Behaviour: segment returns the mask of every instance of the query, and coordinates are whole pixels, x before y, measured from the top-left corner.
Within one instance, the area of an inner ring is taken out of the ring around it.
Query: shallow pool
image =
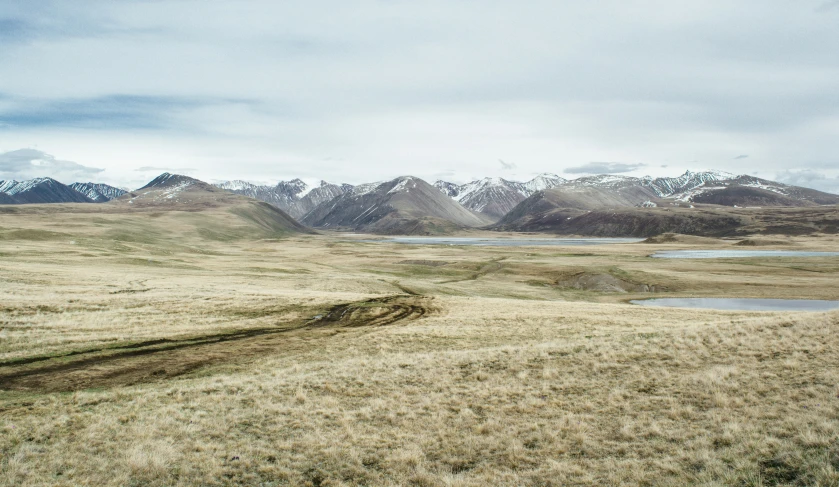
[[[817,300],[771,299],[736,298],[653,298],[655,299],[635,300],[631,301],[632,304],[655,307],[671,307],[704,309],[727,310],[768,311],[799,311],[818,312],[839,309],[839,301]]]
[[[747,258],[770,257],[828,257],[839,256],[839,252],[792,251],[784,250],[676,250],[672,251],[663,251],[653,254],[652,257],[657,258],[703,259],[726,258]]]
[[[390,237],[392,238],[362,240],[366,242],[388,242],[418,245],[447,245],[470,246],[501,246],[506,247],[529,246],[584,246],[610,244],[637,243],[644,239],[626,238],[559,238],[555,239],[485,238],[457,237]]]

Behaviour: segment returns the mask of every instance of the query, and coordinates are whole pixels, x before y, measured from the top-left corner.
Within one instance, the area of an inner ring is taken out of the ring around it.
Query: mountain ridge
[[[313,210],[302,219],[302,223],[318,228],[345,229],[387,234],[407,233],[412,234],[431,234],[481,226],[488,224],[490,220],[468,210],[422,179],[411,176],[402,176],[389,181],[359,185]]]
[[[687,173],[675,178],[636,178],[621,176],[597,176],[581,178],[557,187],[535,193],[512,210],[493,226],[493,230],[539,232],[601,236],[649,236],[657,233],[678,233],[714,236],[736,233],[751,224],[748,215],[737,214],[736,218],[725,216],[733,214],[708,209],[724,207],[730,208],[757,207],[784,208],[829,206],[839,205],[839,196],[744,175],[736,176],[721,172]],[[780,225],[765,224],[782,232],[784,228],[801,228],[828,229],[834,228],[826,221],[808,227],[791,222]]]
[[[295,218],[300,219],[319,205],[336,197],[350,189],[353,185],[343,184],[334,184],[321,180],[318,186],[310,186],[299,178],[288,181],[281,181],[274,186],[256,184],[241,180],[233,180],[215,184],[216,187],[238,194],[248,196],[266,202],[283,210]]]

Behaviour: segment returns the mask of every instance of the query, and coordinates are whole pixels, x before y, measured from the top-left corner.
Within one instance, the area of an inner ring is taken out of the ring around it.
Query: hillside
[[[512,213],[509,220],[505,219],[492,227],[496,231],[542,232],[563,235],[576,235],[606,237],[649,237],[665,233],[715,237],[752,235],[757,234],[784,235],[839,234],[839,206],[803,207],[731,208],[709,205],[696,205],[692,207],[642,208],[619,208],[584,211],[572,209],[552,208],[546,204],[541,210],[535,205],[523,216]]]
[[[302,219],[302,223],[315,227],[334,229],[346,229],[385,234],[410,234],[414,235],[447,233],[454,230],[485,225],[491,222],[488,218],[471,212],[435,188],[419,178],[405,176],[386,182],[356,186],[351,190],[316,208]]]

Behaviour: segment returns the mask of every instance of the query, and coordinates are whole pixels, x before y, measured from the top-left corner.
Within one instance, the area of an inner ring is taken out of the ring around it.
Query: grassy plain
[[[412,485],[416,486],[575,485],[839,486],[839,312],[814,314],[703,311],[636,307],[627,300],[655,296],[720,296],[839,299],[839,261],[834,258],[719,260],[649,259],[652,251],[681,248],[735,248],[735,241],[685,239],[656,244],[627,244],[591,247],[453,247],[366,243],[336,234],[259,238],[229,230],[239,224],[224,211],[144,213],[61,211],[35,207],[0,215],[0,486],[76,485]],[[657,293],[620,293],[562,285],[577,275],[611,276],[624,282],[655,286]],[[768,248],[836,250],[839,238],[824,236],[767,240]]]

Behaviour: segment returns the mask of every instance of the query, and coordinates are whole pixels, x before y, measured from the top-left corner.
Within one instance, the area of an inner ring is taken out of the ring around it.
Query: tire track
[[[373,328],[417,320],[432,312],[431,299],[421,296],[401,295],[337,305],[313,319],[283,328],[263,328],[179,339],[162,339],[100,349],[72,352],[56,357],[25,357],[0,365],[0,390],[43,392],[65,392],[91,388],[111,387],[154,381],[176,377],[210,365],[241,362],[263,355],[308,350],[313,346],[311,341],[330,337],[329,331],[344,328]]]

